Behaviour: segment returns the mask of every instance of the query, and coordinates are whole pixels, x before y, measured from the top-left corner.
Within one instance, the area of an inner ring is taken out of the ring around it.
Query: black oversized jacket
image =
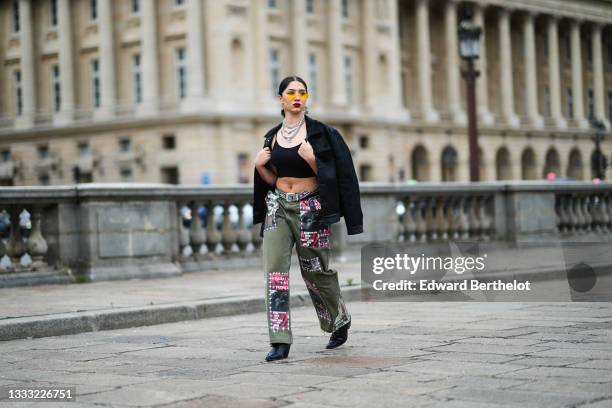
[[[330,225],[339,221],[340,217],[344,217],[348,235],[359,234],[363,232],[363,216],[361,206],[359,185],[350,151],[340,133],[334,128],[329,126],[306,115],[305,122],[307,129],[307,134],[306,138],[312,146],[316,159],[317,167],[317,179],[319,187],[322,212],[321,221]],[[265,199],[268,191],[275,189],[261,178],[256,168],[254,174],[254,190],[253,223],[256,224],[264,221],[267,209]],[[270,147],[274,136],[280,128],[282,123],[267,131],[263,147]],[[269,160],[265,167],[271,170],[271,164]],[[259,234],[263,237],[263,223]]]

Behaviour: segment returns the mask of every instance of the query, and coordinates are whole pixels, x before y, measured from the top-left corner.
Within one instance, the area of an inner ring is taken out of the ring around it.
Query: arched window
[[[567,170],[567,177],[571,179],[578,180],[584,180],[584,170],[582,157],[580,152],[577,148],[573,148],[569,154]]]
[[[557,176],[561,176],[560,161],[559,154],[555,148],[551,147],[547,152],[545,158],[545,163],[543,171],[543,177],[546,178],[548,173],[553,173]]]
[[[496,180],[508,180],[512,179],[511,162],[509,150],[505,146],[500,148],[499,148],[496,154]]]
[[[427,181],[430,179],[428,154],[426,149],[420,145],[413,150],[411,156],[412,178],[418,181]]]
[[[441,159],[442,181],[456,181],[457,173],[458,155],[455,149],[451,146],[446,146],[442,153]]]
[[[534,180],[538,178],[537,171],[537,167],[535,153],[531,147],[527,147],[527,148],[523,150],[521,157],[521,178],[524,180]]]

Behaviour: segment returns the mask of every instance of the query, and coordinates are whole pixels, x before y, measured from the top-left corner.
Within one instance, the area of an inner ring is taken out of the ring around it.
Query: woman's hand
[[[298,150],[298,154],[308,162],[315,162],[315,157],[314,152],[312,146],[308,141],[303,141],[305,142],[302,142]]]
[[[255,168],[265,182],[270,186],[274,187],[276,183],[277,177],[275,168],[273,164],[270,166],[274,169],[272,171],[265,167],[266,163],[271,160],[271,150],[268,146],[260,150],[257,154],[254,162]]]
[[[259,168],[264,167],[267,162],[271,159],[271,151],[269,147],[264,147],[256,154],[254,166]]]
[[[315,174],[318,174],[316,160],[314,152],[312,146],[308,141],[303,141],[298,150],[298,154],[306,161],[313,170]]]

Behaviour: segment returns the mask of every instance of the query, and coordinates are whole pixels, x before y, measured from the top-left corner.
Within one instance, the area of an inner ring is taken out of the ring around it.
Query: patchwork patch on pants
[[[275,331],[289,330],[289,273],[283,272],[269,272],[269,291],[270,313],[270,328]]]
[[[329,225],[321,222],[320,219],[322,214],[321,205],[318,194],[313,196],[303,198],[300,202],[299,211],[300,209],[300,245],[305,247],[316,248],[329,248],[331,231]]]
[[[265,199],[267,207],[267,211],[266,216],[264,222],[264,227],[263,232],[270,229],[277,228],[276,215],[279,205],[278,200],[279,196],[272,191],[268,191],[268,193]]]
[[[319,273],[323,271],[321,263],[319,257],[309,258],[299,257],[299,259],[302,269],[306,272],[315,273]]]

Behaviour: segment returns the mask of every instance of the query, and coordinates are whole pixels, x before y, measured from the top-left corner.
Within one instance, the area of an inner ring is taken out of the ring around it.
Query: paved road
[[[268,350],[265,313],[257,313],[126,329],[36,339],[7,341],[0,344],[0,386],[76,386],[77,402],[52,406],[83,407],[103,406],[116,407],[150,406],[163,407],[319,407],[390,406],[413,407],[612,407],[612,306],[608,303],[528,303],[348,302],[353,321],[349,341],[337,350],[324,350],[328,335],[319,331],[313,307],[294,308],[292,316],[295,341],[288,360],[266,364],[263,359]],[[0,406],[39,407],[47,405],[38,402],[0,403]]]

